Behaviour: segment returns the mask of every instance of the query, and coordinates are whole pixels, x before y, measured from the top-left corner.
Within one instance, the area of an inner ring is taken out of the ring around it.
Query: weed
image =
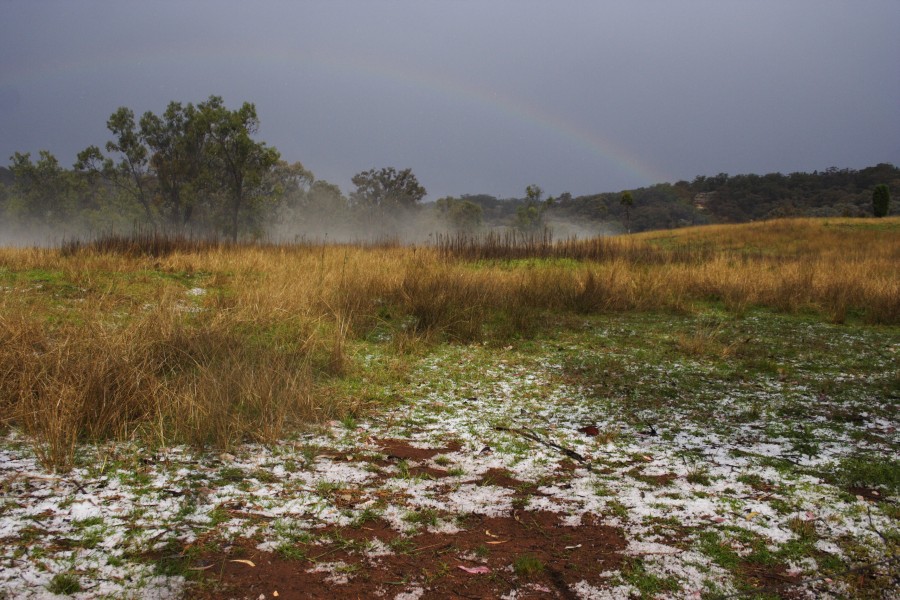
[[[718,533],[714,531],[701,532],[698,539],[698,543],[700,551],[710,557],[715,563],[724,568],[730,570],[736,568],[740,561],[739,555],[728,545],[720,541]]]
[[[290,560],[307,560],[307,554],[306,549],[289,542],[284,542],[276,546],[275,551],[280,557]]]
[[[419,510],[410,512],[403,516],[403,520],[409,523],[413,524],[429,526],[436,526],[438,521],[438,513],[433,509],[421,509]]]
[[[66,572],[54,575],[47,587],[48,591],[53,594],[70,596],[83,590],[78,578],[74,573]]]
[[[226,484],[232,484],[241,482],[245,480],[246,476],[243,470],[237,467],[224,467],[219,472],[218,477],[221,483]]]
[[[513,569],[516,574],[523,577],[530,577],[544,572],[545,564],[532,554],[524,554],[517,557],[513,563]]]
[[[686,477],[688,482],[699,485],[708,486],[711,484],[711,480],[708,471],[702,467],[690,469]]]
[[[357,528],[362,527],[364,524],[375,521],[381,516],[377,511],[370,507],[367,507],[357,515],[353,520],[351,524],[352,527]]]
[[[662,592],[671,592],[676,591],[680,588],[677,580],[658,576],[647,571],[642,559],[637,558],[626,561],[621,570],[624,580],[637,588],[641,593],[642,597],[653,597]]]
[[[316,483],[316,492],[322,496],[327,497],[331,495],[341,488],[341,486],[339,483],[327,480],[321,480]]]
[[[611,511],[613,515],[621,519],[628,519],[628,510],[626,506],[617,500],[611,500],[606,503],[607,508]]]
[[[873,460],[862,457],[848,457],[840,462],[834,469],[835,479],[842,484],[848,486],[867,486],[879,488],[891,492],[897,492],[900,488],[900,460],[881,458],[877,460]]]
[[[341,418],[341,423],[346,429],[351,431],[356,429],[358,425],[356,418],[352,413],[348,413]]]
[[[393,539],[388,542],[388,546],[394,551],[403,554],[407,554],[415,550],[415,543],[410,538],[401,536]]]
[[[280,482],[280,480],[275,474],[270,471],[263,469],[257,469],[250,473],[250,477],[257,480],[261,483],[271,484]]]

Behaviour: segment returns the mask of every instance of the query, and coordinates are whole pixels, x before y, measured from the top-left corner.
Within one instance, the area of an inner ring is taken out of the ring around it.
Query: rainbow
[[[209,62],[215,64],[227,60],[238,62],[252,61],[268,67],[281,66],[288,72],[296,71],[298,67],[315,69],[327,74],[337,74],[352,78],[372,78],[389,81],[454,99],[461,103],[471,103],[550,135],[622,171],[638,185],[646,185],[675,179],[622,144],[589,129],[578,123],[512,96],[450,76],[397,65],[387,60],[379,61],[366,57],[339,58],[315,54],[302,54],[251,48],[238,48],[223,52],[211,49],[170,47],[148,54],[120,53],[112,57],[105,55],[96,59],[61,60],[40,69],[7,72],[2,83],[14,85],[25,85],[55,78],[78,77],[120,67],[136,68]]]

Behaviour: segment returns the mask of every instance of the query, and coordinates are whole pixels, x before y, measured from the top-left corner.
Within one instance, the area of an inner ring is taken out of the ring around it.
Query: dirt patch
[[[604,586],[603,572],[619,568],[626,542],[618,529],[600,523],[592,516],[586,515],[579,527],[560,525],[560,515],[547,512],[519,512],[510,517],[467,516],[458,525],[464,529],[454,534],[423,532],[404,537],[377,520],[356,528],[329,528],[317,533],[317,541],[296,546],[296,555],[304,558],[293,559],[257,550],[253,542],[244,539],[228,556],[208,556],[203,558],[205,585],[192,591],[192,598],[236,597],[256,600],[262,593],[270,599],[277,590],[279,598],[392,597],[400,592],[422,589],[422,598],[474,598],[497,597],[514,590],[524,592],[527,597],[574,598],[570,587],[583,580],[599,588]],[[234,559],[250,560],[255,566],[240,562]]]
[[[740,565],[739,571],[746,582],[759,592],[770,591],[778,597],[787,600],[797,600],[808,597],[803,590],[796,589],[792,587],[800,581],[800,577],[786,574],[787,568],[783,565],[778,564],[770,565],[764,565],[744,562]]]
[[[858,486],[855,486],[846,488],[849,493],[869,501],[879,502],[883,502],[887,501],[884,494],[878,490],[870,488]]]
[[[512,475],[508,470],[504,469],[492,468],[483,473],[480,479],[474,482],[477,485],[491,485],[516,490],[528,487],[534,487],[534,484],[529,484],[515,478]]]
[[[419,448],[411,446],[407,441],[394,439],[387,439],[378,442],[381,452],[387,455],[388,459],[421,461],[430,459],[438,455],[455,452],[461,449],[462,445],[457,441],[453,441],[440,448]]]

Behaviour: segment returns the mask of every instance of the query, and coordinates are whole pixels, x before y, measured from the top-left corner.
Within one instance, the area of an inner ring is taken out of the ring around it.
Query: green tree
[[[233,242],[238,240],[241,213],[262,196],[264,177],[269,170],[276,165],[280,157],[278,151],[262,142],[257,142],[251,138],[258,130],[259,122],[254,105],[246,102],[238,109],[233,111],[226,108],[221,97],[213,96],[198,106],[204,133],[210,137],[208,149],[213,170],[221,175],[221,184],[226,197],[225,211],[228,223],[228,232]]]
[[[33,162],[29,153],[14,153],[11,159],[10,169],[14,177],[13,194],[9,202],[9,210],[14,217],[27,224],[42,224],[55,225],[68,224],[75,215],[78,208],[77,183],[70,173],[63,169],[54,155],[47,151],[41,150],[37,161]]]
[[[544,191],[538,186],[533,184],[526,187],[526,196],[524,202],[517,207],[516,212],[515,227],[524,232],[534,232],[540,230],[544,225],[544,214],[548,207],[552,206],[554,201],[552,197],[548,198],[546,202],[542,201]]]
[[[340,217],[345,216],[348,208],[348,200],[343,194],[338,186],[325,180],[316,180],[312,182],[306,196],[304,209],[314,215],[322,217],[329,217],[333,219]]]
[[[476,230],[482,225],[483,219],[483,209],[480,205],[470,201],[451,197],[445,197],[436,201],[435,208],[449,227],[458,232],[471,232]]]
[[[78,154],[75,169],[101,174],[123,192],[138,202],[143,209],[148,222],[154,222],[154,213],[152,203],[152,187],[155,181],[150,172],[149,152],[137,127],[133,111],[126,107],[120,107],[110,117],[107,122],[107,128],[115,138],[106,144],[107,152],[118,154],[118,162],[104,156],[97,146],[90,146]]]
[[[624,207],[626,216],[626,231],[630,234],[630,211],[634,204],[634,199],[630,191],[626,191],[621,194],[620,200],[620,204]]]
[[[377,170],[373,169],[356,174],[352,179],[352,183],[356,186],[356,190],[349,195],[353,207],[372,210],[381,214],[391,213],[416,207],[426,195],[426,189],[420,185],[416,177],[409,168],[399,171],[392,167]]]
[[[889,211],[890,197],[890,190],[888,185],[884,184],[880,184],[874,187],[872,198],[873,206],[873,212],[875,217],[883,217],[887,215]]]
[[[185,106],[178,102],[171,102],[161,117],[149,111],[142,116],[140,122],[140,133],[151,152],[150,165],[157,178],[161,209],[171,226],[180,227],[188,224],[191,220],[204,188],[209,186],[209,168],[207,151],[208,135],[200,121],[197,109],[190,103]]]

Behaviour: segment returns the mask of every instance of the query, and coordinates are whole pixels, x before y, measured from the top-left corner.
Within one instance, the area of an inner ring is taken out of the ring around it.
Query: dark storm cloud
[[[412,167],[434,200],[439,195],[484,192],[505,196],[521,193],[527,183],[538,183],[551,193],[607,191],[702,174],[807,170],[900,161],[900,79],[895,75],[900,48],[900,2],[800,1],[487,2],[371,1],[313,2],[3,2],[0,23],[0,158],[18,151],[50,150],[68,164],[80,148],[105,141],[105,120],[117,106],[160,112],[169,100],[198,101],[218,93],[233,107],[246,100],[256,103],[262,122],[261,137],[279,149],[288,161],[301,161],[317,175],[347,188],[352,174],[376,166]]]

